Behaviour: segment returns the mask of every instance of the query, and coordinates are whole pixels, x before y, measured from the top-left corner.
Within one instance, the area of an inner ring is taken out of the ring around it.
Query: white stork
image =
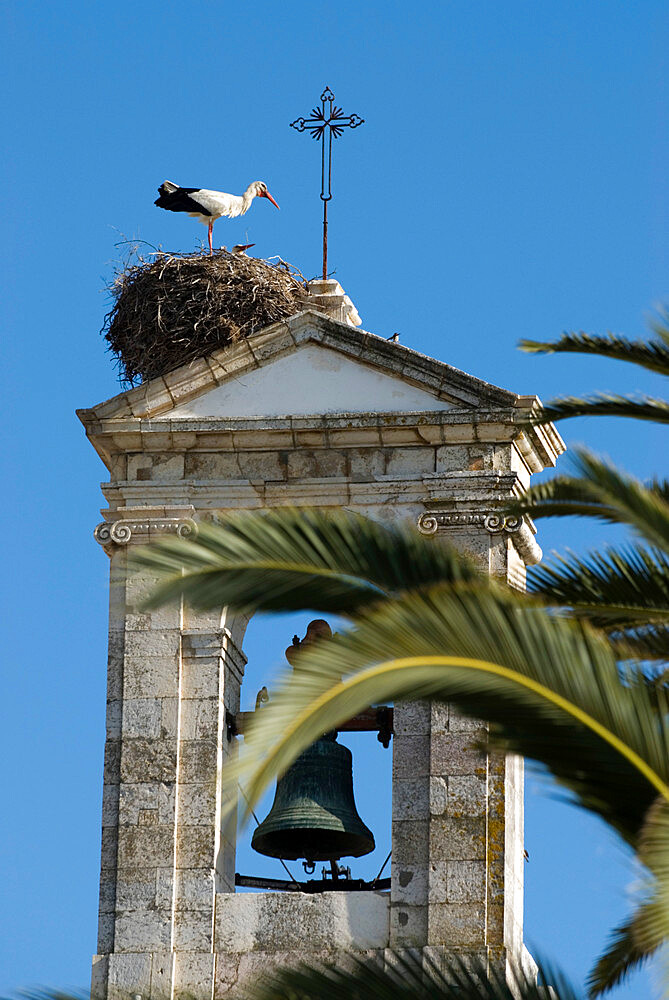
[[[170,211],[184,212],[208,225],[209,253],[213,255],[212,238],[213,223],[220,217],[235,217],[245,214],[256,196],[269,199],[278,209],[278,205],[269,192],[265,183],[261,181],[253,181],[241,196],[213,190],[181,187],[167,180],[159,188],[159,198],[154,202],[157,206]]]

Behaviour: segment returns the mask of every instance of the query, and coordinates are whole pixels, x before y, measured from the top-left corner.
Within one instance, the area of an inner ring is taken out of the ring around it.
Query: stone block
[[[180,636],[177,630],[157,631],[127,631],[125,639],[125,653],[126,657],[130,656],[146,658],[154,658],[158,657],[170,659],[178,655],[179,650]]]
[[[386,452],[379,448],[348,448],[346,452],[348,463],[348,474],[353,481],[362,482],[374,481],[386,474]]]
[[[199,740],[203,739],[216,740],[218,736],[219,717],[222,707],[218,697],[210,698],[195,698],[183,700],[181,704],[181,738],[185,740]]]
[[[466,446],[454,444],[450,444],[437,447],[435,451],[435,473],[452,472],[461,470],[469,467],[469,450]]]
[[[161,722],[162,708],[160,699],[127,699],[123,706],[123,731],[124,737],[159,737],[161,733]]]
[[[106,719],[106,731],[107,739],[120,739],[122,734],[122,713],[123,705],[120,699],[107,700]]]
[[[195,953],[191,952],[186,955],[177,954],[175,958],[174,987],[174,996],[178,998],[192,997],[196,1000],[212,1000],[214,988],[216,959],[216,955],[212,953]]]
[[[431,815],[436,816],[444,815],[448,809],[448,800],[449,778],[441,776],[433,776],[429,778],[429,810]]]
[[[179,702],[177,698],[162,698],[160,701],[161,708],[160,713],[160,725],[159,736],[165,740],[175,740],[179,734]]]
[[[117,864],[118,833],[118,826],[102,827],[101,848],[101,867],[104,868],[114,870]]]
[[[220,667],[218,658],[214,661],[185,658],[183,663],[181,688],[182,698],[191,699],[218,698],[220,685]]]
[[[413,866],[407,863],[402,865],[395,865],[392,870],[391,885],[391,897],[393,905],[399,904],[414,905],[426,905],[428,901],[428,874],[425,867]]]
[[[392,475],[431,473],[435,471],[435,449],[431,447],[396,447],[386,449],[386,475]]]
[[[486,753],[477,748],[477,741],[485,739],[487,734],[483,728],[473,733],[457,734],[435,734],[432,738],[430,746],[430,772],[434,775],[466,775],[477,774],[485,777],[487,771],[486,760]]]
[[[114,951],[114,946],[115,914],[111,913],[100,913],[98,919],[97,949],[99,954],[108,954]]]
[[[216,894],[216,930],[215,947],[218,952],[246,954],[259,951],[268,955],[294,950],[304,953],[307,941],[309,954],[334,948],[362,950],[387,946],[388,939],[388,894],[366,892],[332,893],[314,895],[299,893],[268,893]]]
[[[394,709],[394,730],[396,738],[402,736],[412,736],[427,735],[430,731],[431,719],[430,702],[422,700],[411,702],[397,702]]]
[[[160,825],[173,825],[175,821],[176,809],[176,784],[172,782],[164,782],[158,784],[158,820]]]
[[[161,951],[171,947],[172,922],[170,910],[164,911],[142,909],[137,911],[127,911],[116,915],[115,952],[131,952],[139,950],[143,952]]]
[[[427,940],[428,928],[428,907],[424,905],[405,905],[401,903],[391,906],[390,917],[390,947],[419,947]]]
[[[207,827],[183,825],[179,827],[177,834],[177,855],[180,868],[213,868],[215,863],[215,831]]]
[[[136,738],[124,740],[121,759],[121,781],[127,783],[170,782],[176,780],[176,765],[177,761],[176,742],[171,739],[153,739],[136,737]]]
[[[103,772],[103,780],[105,784],[118,784],[120,780],[120,770],[121,744],[119,740],[113,739],[107,739],[105,746]]]
[[[141,811],[158,810],[158,784],[148,782],[144,783],[125,783],[119,787],[119,826],[135,825],[139,824],[139,815]]]
[[[175,955],[170,949],[162,951],[154,951],[152,955],[151,1000],[168,1000],[172,993],[174,975]]]
[[[392,815],[395,820],[417,820],[427,818],[430,809],[429,794],[429,779],[423,778],[396,778],[392,785]]]
[[[450,731],[450,722],[451,708],[448,702],[440,701],[434,701],[430,703],[431,729],[431,734],[444,733]]]
[[[202,952],[213,949],[213,926],[214,908],[212,903],[208,911],[187,910],[177,911],[174,917],[174,947],[177,952]]]
[[[177,648],[172,656],[157,656],[127,655],[125,662],[124,689],[124,697],[128,699],[178,697],[178,679],[179,669]]]
[[[430,825],[430,832],[429,853],[431,861],[450,860],[480,860],[486,858],[486,825],[485,816],[475,816],[471,817],[438,819],[433,820]]]
[[[107,987],[109,967],[109,954],[93,955],[91,978],[91,988],[90,990],[91,1000],[105,1000],[107,993]]]
[[[393,867],[397,865],[426,865],[428,860],[429,838],[429,821],[393,821],[392,832]]]
[[[119,867],[167,867],[173,863],[174,855],[174,836],[172,826],[129,826],[120,828],[118,832],[118,858]]]
[[[196,826],[214,826],[216,821],[216,805],[215,784],[210,781],[205,783],[181,784],[177,785],[178,795],[179,823]]]
[[[216,479],[231,480],[245,478],[240,469],[237,453],[233,451],[220,451],[215,453],[201,452],[192,452],[185,454],[184,478],[199,480]],[[232,443],[232,437],[230,437],[230,446]]]
[[[116,906],[116,869],[102,868],[101,870],[99,886],[99,913],[114,913]]]
[[[447,888],[447,900],[434,900],[439,902],[444,901],[451,903],[485,903],[486,895],[486,865],[484,860],[472,861],[457,860],[446,862],[447,870],[446,878]]]
[[[429,906],[429,925],[427,937],[427,943],[431,945],[441,945],[448,948],[458,948],[467,949],[484,947],[486,943],[486,913],[484,904],[469,903],[445,904],[437,903]]]
[[[175,905],[177,910],[186,910],[213,912],[215,889],[215,878],[213,869],[178,869],[176,873],[176,892]]]
[[[467,716],[461,713],[455,708],[451,706],[449,726],[450,731],[454,733],[480,733],[486,727],[481,721]]]
[[[393,740],[393,778],[416,778],[422,776],[427,776],[430,772],[430,742],[427,736],[396,735]]]
[[[239,451],[238,456],[239,468],[242,477],[253,481],[285,481],[287,477],[287,471],[285,463],[281,459],[280,454],[276,452],[245,452]],[[235,442],[241,444],[240,435],[235,433]]]
[[[213,740],[197,739],[199,740],[181,740],[180,748],[179,781],[185,783],[209,783],[214,781],[217,773],[218,752],[217,743]]]
[[[131,868],[124,867],[119,869],[116,884],[116,903],[118,911],[130,911],[156,908],[156,879],[155,870],[150,867]]]
[[[115,953],[109,955],[109,1000],[127,1000],[128,996],[133,996],[137,994],[148,995],[151,988],[151,955],[142,953],[129,953],[123,954]]]
[[[214,996],[215,1000],[221,1000],[229,995],[230,991],[233,991],[239,980],[239,969],[241,958],[239,953],[229,953],[217,951],[216,959],[214,989]]]
[[[488,782],[485,778],[474,775],[451,775],[448,781],[448,815],[452,817],[485,815],[487,807]]]
[[[109,827],[117,825],[119,814],[119,785],[115,784],[111,785],[103,785],[102,812],[102,823],[103,827]]]

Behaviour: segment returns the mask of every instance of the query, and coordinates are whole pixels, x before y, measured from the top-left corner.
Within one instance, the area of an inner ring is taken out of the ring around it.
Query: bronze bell
[[[373,835],[357,814],[353,793],[352,755],[349,749],[336,742],[336,732],[320,738],[304,751],[278,781],[273,805],[267,817],[256,829],[252,838],[252,847],[262,855],[289,860],[305,859],[310,862],[334,860],[347,856],[360,857],[374,850],[375,844]],[[331,634],[329,627],[322,619],[311,623],[301,644],[295,637],[293,648],[286,651],[288,660],[297,647]]]
[[[349,749],[336,742],[334,737],[328,736],[318,740],[305,750],[278,781],[273,805],[267,817],[256,829],[252,838],[252,847],[262,855],[289,860],[305,859],[311,862],[336,859],[346,856],[360,857],[374,850],[374,837],[358,815],[353,796],[352,755]]]

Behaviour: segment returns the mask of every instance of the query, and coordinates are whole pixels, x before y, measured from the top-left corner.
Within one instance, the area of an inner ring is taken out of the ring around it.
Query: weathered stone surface
[[[484,776],[486,772],[486,756],[477,747],[477,741],[485,739],[485,729],[480,729],[475,732],[462,734],[454,733],[443,734],[437,733],[432,736],[430,750],[430,768],[432,773],[454,775],[469,775],[475,773],[479,773]]]
[[[480,814],[476,816],[469,816],[458,818],[443,818],[433,821],[430,825],[430,835],[429,851],[431,860],[472,860],[486,858],[486,825],[485,816]]]
[[[389,898],[385,893],[366,892],[334,893],[312,894],[299,893],[275,894],[266,893],[218,894],[216,901],[216,947],[219,952],[244,953],[258,951],[267,953],[304,949],[305,940],[309,942],[309,950],[358,948],[362,949],[386,947],[388,940],[388,914]]]
[[[425,736],[396,735],[393,741],[393,779],[400,779],[415,778],[428,775],[430,770],[430,740]]]
[[[473,903],[435,903],[429,907],[429,922],[428,943],[459,949],[479,948],[486,945],[486,934],[485,905]]]
[[[124,740],[121,758],[121,781],[130,783],[165,782],[174,781],[176,776],[177,751],[175,741],[168,739],[154,739],[138,737]]]

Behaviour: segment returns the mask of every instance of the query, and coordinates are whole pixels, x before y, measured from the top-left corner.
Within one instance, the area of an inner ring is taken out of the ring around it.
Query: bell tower
[[[499,508],[526,489],[532,473],[554,464],[564,445],[552,426],[527,430],[522,424],[538,400],[501,389],[396,343],[360,330],[357,312],[336,281],[319,281],[310,308],[79,414],[88,436],[110,473],[102,488],[107,505],[94,535],[110,559],[109,656],[98,951],[93,964],[93,993],[109,1000],[129,994],[160,999],[188,993],[198,1000],[222,1000],[267,966],[308,959],[332,959],[345,950],[384,952],[387,947],[428,949],[434,957],[454,951],[522,961],[523,825],[523,761],[479,750],[486,729],[440,703],[404,703],[393,706],[392,853],[390,891],[235,893],[235,835],[221,826],[223,765],[238,736],[228,741],[227,718],[238,715],[247,619],[224,608],[214,616],[177,605],[146,614],[138,606],[154,584],[148,572],[127,572],[127,557],[132,547],[168,533],[185,534],[216,513],[284,505],[351,509],[369,517],[407,520],[437,543],[447,541],[473,554],[483,569],[523,589],[526,566],[541,558],[531,523],[505,518]]]

